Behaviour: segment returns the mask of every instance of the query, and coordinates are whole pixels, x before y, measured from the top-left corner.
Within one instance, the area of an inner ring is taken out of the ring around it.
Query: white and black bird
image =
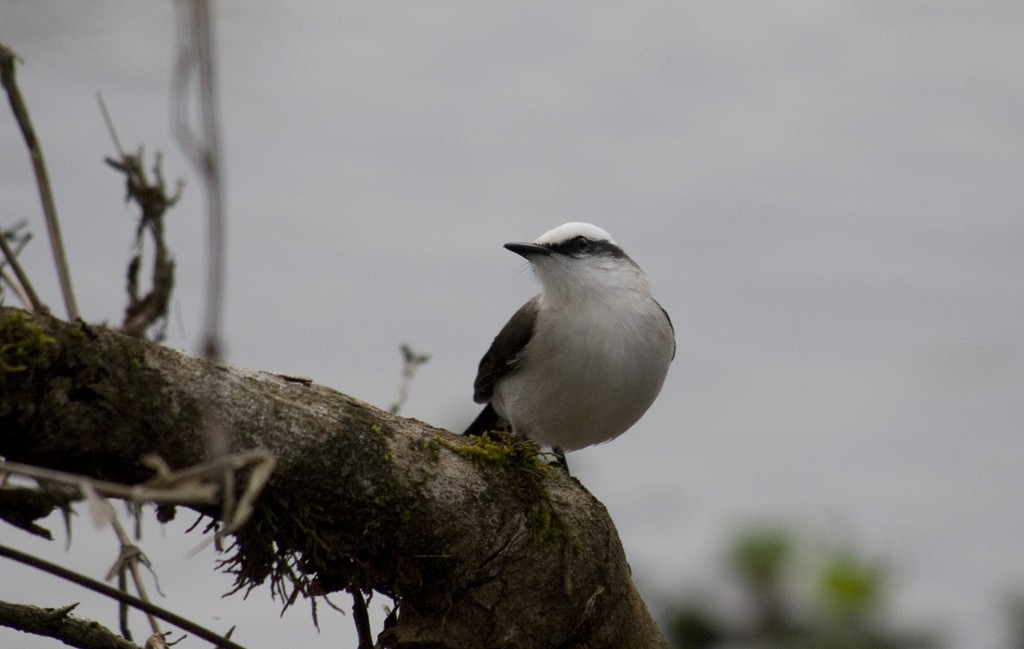
[[[542,292],[523,305],[500,331],[481,361],[475,383],[474,401],[487,404],[465,434],[480,434],[489,430],[510,429],[560,453],[608,441],[625,432],[646,412],[659,393],[675,353],[674,331],[667,313],[652,297],[647,276],[602,228],[586,223],[570,222],[549,231],[531,243],[509,243],[503,246],[528,260],[542,285]]]

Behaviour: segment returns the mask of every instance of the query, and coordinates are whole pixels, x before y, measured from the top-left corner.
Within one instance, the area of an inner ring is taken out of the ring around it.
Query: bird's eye
[[[590,240],[586,237],[581,235],[573,238],[569,243],[569,249],[575,252],[581,251],[587,248],[590,244]]]
[[[565,255],[578,257],[588,252],[591,248],[594,242],[585,236],[580,235],[565,240],[551,246],[553,250]]]

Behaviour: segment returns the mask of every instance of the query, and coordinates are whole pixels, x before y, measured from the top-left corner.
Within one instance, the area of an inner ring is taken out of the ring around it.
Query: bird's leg
[[[555,457],[555,463],[559,466],[564,470],[567,475],[571,475],[568,466],[564,451],[560,447],[554,446],[556,447],[552,447],[552,453]]]

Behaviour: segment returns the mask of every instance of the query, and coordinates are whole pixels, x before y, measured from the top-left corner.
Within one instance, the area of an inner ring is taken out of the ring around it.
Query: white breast
[[[659,393],[673,354],[673,333],[664,313],[651,298],[631,292],[615,295],[615,309],[610,309],[606,301],[588,300],[583,307],[577,302],[554,307],[543,303],[534,334],[524,351],[522,369],[503,378],[496,387],[492,402],[497,411],[510,422],[514,431],[528,436],[542,444],[573,450],[613,439],[633,425],[646,411]]]

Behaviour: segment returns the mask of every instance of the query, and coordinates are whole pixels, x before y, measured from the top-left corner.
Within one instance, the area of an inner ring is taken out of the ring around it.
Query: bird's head
[[[633,262],[604,229],[588,223],[570,222],[548,231],[531,243],[520,242],[508,243],[504,247],[526,258],[542,283],[546,300],[562,301],[596,293],[620,290],[649,290],[646,277],[640,268]]]

